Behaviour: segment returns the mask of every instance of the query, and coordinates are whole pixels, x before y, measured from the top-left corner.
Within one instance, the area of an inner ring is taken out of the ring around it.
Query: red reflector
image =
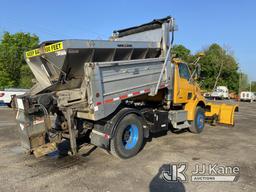
[[[110,137],[108,134],[104,134],[104,138],[107,139],[111,138]]]
[[[6,93],[0,93],[0,97],[3,97],[5,94]]]
[[[109,100],[105,100],[104,103],[109,103],[113,102],[113,99],[107,99]]]
[[[120,96],[120,99],[122,100],[128,98],[128,95],[124,95]]]
[[[96,102],[96,104],[97,106],[103,104],[100,102]]]
[[[140,95],[140,92],[133,92],[133,95]]]

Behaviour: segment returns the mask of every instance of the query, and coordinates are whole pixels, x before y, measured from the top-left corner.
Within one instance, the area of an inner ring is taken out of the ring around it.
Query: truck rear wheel
[[[196,112],[195,116],[194,121],[191,122],[191,124],[190,129],[189,127],[190,132],[194,133],[198,133],[197,134],[202,132],[204,128],[205,124],[205,112],[203,108],[198,106],[196,109]]]
[[[119,123],[117,126],[115,134],[110,143],[110,152],[115,156],[122,159],[126,159],[134,156],[138,153],[142,146],[143,142],[143,130],[142,121],[140,117],[134,114],[129,114],[123,118]]]

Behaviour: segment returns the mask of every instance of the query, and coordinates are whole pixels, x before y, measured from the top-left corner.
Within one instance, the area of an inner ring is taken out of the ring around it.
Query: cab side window
[[[180,63],[179,66],[179,73],[180,77],[188,80],[190,79],[190,72],[187,65],[183,63]]]

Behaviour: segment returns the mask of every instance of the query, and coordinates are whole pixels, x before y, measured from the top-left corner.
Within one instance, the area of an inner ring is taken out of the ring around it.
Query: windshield
[[[225,92],[221,89],[215,89],[214,92]]]
[[[187,64],[183,63],[180,63],[179,66],[179,73],[180,77],[185,79],[189,80],[191,75],[190,76],[190,72],[188,68]]]

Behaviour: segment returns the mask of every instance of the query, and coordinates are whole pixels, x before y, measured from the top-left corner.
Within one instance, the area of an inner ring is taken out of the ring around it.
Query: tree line
[[[10,34],[9,32],[5,32],[2,37],[0,43],[0,89],[7,88],[29,88],[33,85],[32,80],[34,77],[29,67],[26,63],[24,57],[24,52],[33,49],[38,46],[39,42],[38,36],[28,33],[18,32],[20,33]]]
[[[237,93],[243,91],[247,91],[250,89],[250,85],[248,75],[239,71],[239,64],[236,60],[232,52],[228,48],[222,47],[215,43],[194,54],[193,55],[189,49],[182,45],[174,45],[172,53],[177,57],[182,59],[184,61],[189,64],[193,62],[197,57],[198,53],[203,52],[204,56],[200,60],[199,62],[201,66],[201,72],[206,77],[200,80],[201,88],[207,91],[212,91],[215,85],[216,80],[220,71],[220,75],[217,82],[217,86],[227,86],[229,90]],[[252,82],[251,90],[256,92],[256,82]]]
[[[0,45],[0,89],[9,88],[29,88],[33,85],[32,80],[34,77],[24,59],[24,52],[31,50],[35,48],[39,45],[39,37],[35,35],[28,33],[19,32],[14,34],[10,34],[9,32],[4,32],[1,38]],[[216,79],[221,67],[221,71],[217,86],[220,85],[227,86],[231,90],[237,92],[242,89],[248,89],[249,84],[248,81],[248,77],[246,74],[242,74],[238,72],[239,67],[238,63],[230,51],[224,48],[217,44],[213,44],[199,52],[204,52],[205,57],[202,57],[200,61],[202,74],[204,72],[205,78],[200,82],[202,88],[209,91],[213,89]],[[193,54],[189,49],[182,45],[174,45],[172,52],[175,57],[178,57],[188,64],[193,63],[197,56],[197,53]],[[252,86],[252,90],[256,91],[256,82]]]

